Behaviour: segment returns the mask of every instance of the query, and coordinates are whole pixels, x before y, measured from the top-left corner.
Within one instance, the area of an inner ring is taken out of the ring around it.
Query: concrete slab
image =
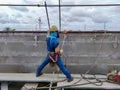
[[[106,76],[102,75],[94,75],[96,76],[90,75],[84,75],[86,76],[84,77],[88,79],[85,79],[79,74],[72,74],[72,75],[74,78],[75,79],[71,82],[67,82],[67,80],[65,80],[65,76],[62,74],[43,74],[43,75],[39,77],[35,77],[35,74],[33,73],[0,73],[0,82],[3,84],[1,84],[3,89],[0,90],[3,90],[5,87],[6,89],[7,90],[7,86],[8,87],[6,83],[9,82],[22,82],[33,83],[34,81],[35,85],[34,83],[35,88],[44,88],[42,87],[36,87],[37,84],[35,83],[42,82],[51,82],[49,83],[53,82],[52,83],[56,82],[57,84],[57,86],[51,87],[53,86],[49,87],[46,88],[64,88],[62,89],[67,88],[87,88],[102,89],[120,89],[120,85],[114,84],[107,82],[106,81]],[[96,81],[99,80],[98,79],[102,81],[100,82]],[[28,88],[30,85],[30,84],[28,85],[27,83]],[[95,79],[96,77],[97,79],[97,80]]]
[[[0,73],[0,82],[9,82],[7,81],[16,82],[53,82],[58,81],[58,79],[56,75],[57,74],[43,74],[42,76],[38,77],[36,77],[34,73]]]

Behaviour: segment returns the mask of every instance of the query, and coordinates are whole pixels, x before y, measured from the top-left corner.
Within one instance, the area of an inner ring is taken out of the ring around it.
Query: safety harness
[[[55,54],[55,59],[51,56],[51,53],[48,53],[48,56],[53,63],[56,63],[58,59],[58,55],[60,54],[56,53],[55,53],[53,51],[52,55],[54,53]]]
[[[53,63],[56,63],[58,59],[58,55],[60,54],[55,52],[50,52],[48,53],[48,56]],[[52,38],[51,38],[51,40],[50,40],[50,46],[52,48]],[[55,58],[54,59],[52,55],[55,55]],[[52,37],[52,36],[51,36]]]

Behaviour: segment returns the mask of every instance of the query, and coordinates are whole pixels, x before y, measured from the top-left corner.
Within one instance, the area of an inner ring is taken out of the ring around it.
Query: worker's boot
[[[69,82],[73,81],[73,77],[71,77],[71,79],[66,80]]]
[[[35,76],[38,77],[44,74],[42,72],[38,75]]]

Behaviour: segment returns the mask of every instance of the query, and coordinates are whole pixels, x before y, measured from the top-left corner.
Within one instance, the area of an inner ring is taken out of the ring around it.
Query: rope
[[[45,3],[45,7],[47,18],[49,30],[50,30],[50,24],[48,12],[47,5],[46,1]]]
[[[61,48],[62,50],[65,43],[65,39],[66,41],[67,35],[65,33],[64,36]]]
[[[100,79],[96,78],[95,74],[94,76],[93,74],[94,78],[86,78],[85,75],[81,75],[82,78],[88,82],[96,86],[102,86],[103,84],[103,83]],[[90,79],[94,79],[99,82],[98,83],[98,84],[90,81]],[[92,75],[92,74],[91,73],[91,75]]]

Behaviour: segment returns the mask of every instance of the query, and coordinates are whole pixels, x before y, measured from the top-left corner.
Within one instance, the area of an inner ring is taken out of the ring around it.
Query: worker
[[[68,82],[69,82],[73,81],[73,77],[72,77],[70,72],[66,69],[63,63],[61,57],[61,53],[62,55],[63,51],[64,50],[60,49],[60,45],[58,39],[56,38],[59,38],[59,34],[58,30],[56,26],[52,26],[48,32],[46,41],[47,45],[47,46],[48,53],[45,59],[37,69],[36,73],[36,77],[40,76],[41,74],[42,76],[42,72],[41,72],[44,67],[49,63],[51,62],[57,64],[57,65],[60,69],[66,76]]]

